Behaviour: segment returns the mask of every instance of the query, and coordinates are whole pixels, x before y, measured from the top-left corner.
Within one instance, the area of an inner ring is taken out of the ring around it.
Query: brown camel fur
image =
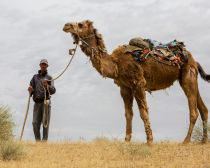
[[[152,130],[150,124],[145,91],[153,91],[167,88],[172,85],[177,79],[188,99],[190,114],[190,123],[188,132],[186,138],[184,139],[184,143],[190,142],[192,131],[198,116],[198,112],[199,110],[203,123],[203,142],[207,142],[208,137],[207,130],[208,110],[201,97],[198,88],[197,78],[199,72],[204,80],[210,82],[210,76],[205,73],[200,64],[195,61],[189,51],[188,54],[188,60],[180,69],[176,66],[172,66],[161,63],[152,58],[147,59],[147,61],[140,63],[136,62],[129,53],[125,51],[128,45],[122,45],[115,49],[111,55],[106,52],[104,43],[102,37],[93,26],[93,22],[87,20],[77,23],[66,23],[63,30],[70,33],[77,44],[81,42],[80,46],[82,51],[89,57],[94,68],[104,77],[112,78],[116,84],[120,87],[121,95],[123,99],[125,108],[126,128],[126,133],[125,140],[130,142],[132,131],[132,122],[133,114],[132,107],[134,97],[137,102],[142,120],[143,120],[148,144],[151,144],[153,140]]]

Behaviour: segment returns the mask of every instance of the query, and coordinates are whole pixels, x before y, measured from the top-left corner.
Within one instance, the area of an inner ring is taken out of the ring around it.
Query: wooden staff
[[[21,131],[20,142],[22,139],[23,134],[26,121],[28,114],[30,102],[31,96],[31,95],[29,92],[28,102],[25,116],[23,126]]]

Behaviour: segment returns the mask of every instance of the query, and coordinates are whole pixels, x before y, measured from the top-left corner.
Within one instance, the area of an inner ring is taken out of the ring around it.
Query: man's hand
[[[45,88],[49,87],[48,86],[48,81],[47,80],[43,80],[42,83]]]
[[[31,94],[33,91],[33,87],[30,85],[28,88],[29,93]]]

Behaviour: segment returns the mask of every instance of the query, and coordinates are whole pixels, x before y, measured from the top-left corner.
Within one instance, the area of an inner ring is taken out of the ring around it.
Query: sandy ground
[[[194,144],[184,145],[176,143],[164,142],[155,144],[150,147],[144,144],[136,142],[129,143],[125,143],[117,140],[108,140],[99,138],[91,142],[87,142],[83,141],[79,142],[69,142],[49,143],[45,143],[23,142],[25,152],[26,152],[25,156],[20,159],[11,161],[4,161],[0,160],[0,168],[142,168],[158,167],[165,168],[189,168],[210,168],[210,143],[204,145],[202,144]]]

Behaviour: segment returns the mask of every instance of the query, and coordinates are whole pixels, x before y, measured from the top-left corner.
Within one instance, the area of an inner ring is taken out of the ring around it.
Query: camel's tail
[[[208,74],[206,74],[206,73],[203,69],[201,65],[197,62],[198,70],[202,78],[206,81],[210,83],[210,75]]]

